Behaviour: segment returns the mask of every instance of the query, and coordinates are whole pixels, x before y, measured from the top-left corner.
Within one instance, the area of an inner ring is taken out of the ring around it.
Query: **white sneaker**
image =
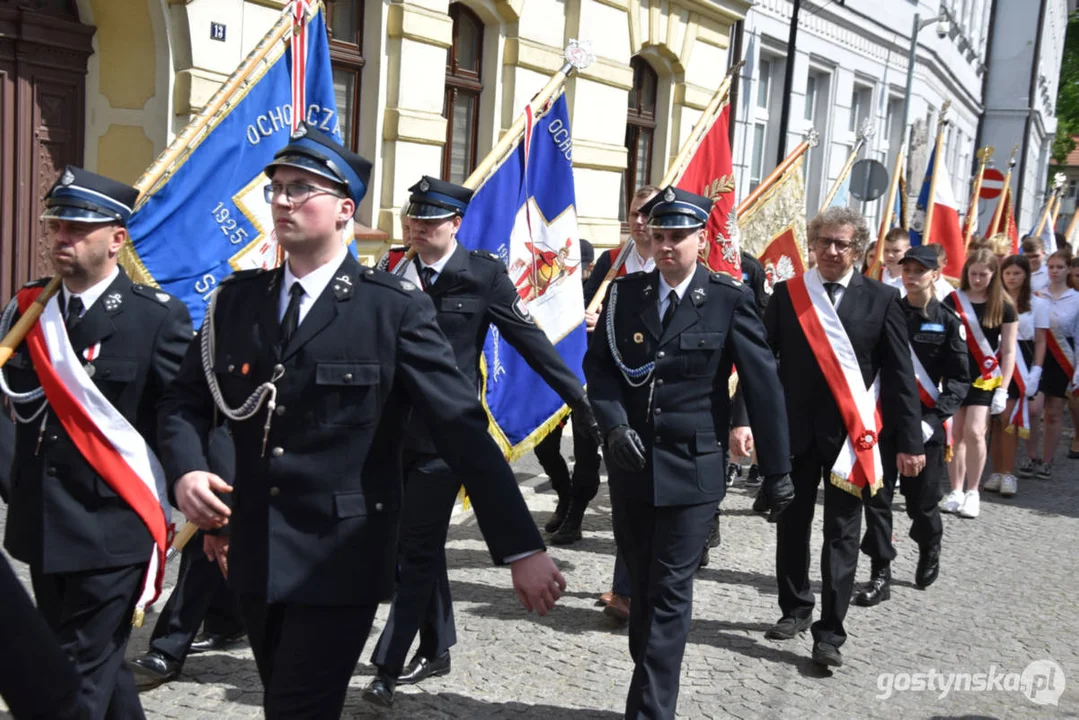
[[[992,473],[989,478],[983,486],[983,489],[990,492],[997,492],[1001,490],[1002,484],[1002,475],[999,473]]]
[[[941,511],[949,513],[956,513],[963,505],[965,500],[965,496],[962,490],[952,490],[945,498],[941,507]]]
[[[957,511],[960,517],[972,519],[977,518],[980,512],[980,499],[978,490],[967,491],[962,507]]]
[[[1000,488],[1000,495],[1003,497],[1011,497],[1015,495],[1017,491],[1017,480],[1012,474],[1008,474],[1003,477]]]

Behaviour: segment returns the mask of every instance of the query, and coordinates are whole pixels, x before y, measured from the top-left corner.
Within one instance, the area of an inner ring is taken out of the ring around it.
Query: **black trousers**
[[[680,671],[692,615],[693,576],[699,564],[717,502],[684,506],[656,507],[624,492],[622,484],[616,480],[609,483],[616,543],[629,571],[630,587],[629,649],[635,667],[628,693],[625,714],[626,719],[648,718],[653,719],[675,718]]]
[[[824,481],[824,517],[821,556],[822,587],[820,620],[813,624],[812,631],[815,641],[841,646],[847,638],[843,623],[850,604],[857,564],[862,507],[862,499],[833,485],[828,477],[835,458],[825,459],[815,450],[793,459],[791,476],[795,489],[795,501],[780,515],[777,525],[776,569],[780,610],[784,617],[812,618],[814,602],[809,576],[812,521],[814,516],[818,486]],[[870,493],[866,488],[864,498]]]
[[[430,658],[441,656],[457,643],[445,554],[445,546],[451,514],[460,483],[445,462],[434,456],[406,459],[407,465],[402,520],[398,542],[398,586],[389,617],[373,653],[372,661],[383,673],[396,677],[402,673],[412,641],[419,634],[418,654]]]
[[[534,449],[538,461],[550,479],[552,487],[560,498],[569,497],[573,502],[587,505],[597,494],[600,482],[600,458],[598,446],[588,434],[573,426],[573,450],[575,459],[571,478],[567,463],[561,454],[561,441],[563,436],[564,426],[560,425],[550,432]]]
[[[225,636],[234,636],[243,633],[244,629],[237,604],[217,564],[207,559],[202,548],[203,533],[199,531],[183,549],[176,585],[168,601],[163,608],[151,636],[150,648],[179,663],[183,663],[200,626],[204,624],[206,633]]]
[[[69,573],[43,574],[31,566],[31,578],[39,609],[58,639],[63,650],[70,656],[81,679],[81,699],[91,710],[91,717],[121,720],[144,717],[132,673],[124,662],[124,655],[131,630],[131,619],[147,566],[140,564],[107,569]]]
[[[940,442],[931,441],[925,445],[926,466],[917,477],[903,477],[899,488],[906,501],[906,512],[911,521],[910,537],[922,548],[940,543],[943,533],[943,527],[939,505],[943,496],[942,483],[947,481],[947,469],[944,459],[944,449]],[[869,556],[875,565],[890,563],[897,554],[892,542],[893,530],[892,504],[898,472],[894,452],[891,457],[882,457],[883,467],[883,488],[873,497],[867,501],[865,507],[866,529],[860,549]]]
[[[340,717],[351,677],[370,631],[378,604],[359,606],[314,606],[278,603],[267,604],[260,598],[242,595],[238,600],[264,690],[264,708],[266,720],[320,720]]]
[[[71,661],[62,650],[54,634],[33,604],[5,557],[0,553],[0,595],[3,599],[3,610],[0,614],[0,693],[14,717],[38,720],[83,720],[90,717],[89,707],[82,703],[80,696],[82,682]]]

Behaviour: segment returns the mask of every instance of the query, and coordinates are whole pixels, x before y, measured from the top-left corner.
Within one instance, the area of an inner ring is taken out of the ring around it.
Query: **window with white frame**
[[[848,120],[848,130],[853,133],[857,133],[865,119],[869,116],[870,108],[872,101],[872,89],[864,86],[855,85],[852,92],[851,105]]]
[[[817,147],[811,148],[807,151],[803,169],[806,185],[807,208],[815,209],[819,206],[827,190],[825,173],[827,153],[830,144],[829,139],[828,115],[831,104],[829,100],[831,73],[811,67],[807,80],[805,118],[818,133],[820,141]]]
[[[770,136],[770,113],[775,92],[773,79],[778,76],[782,60],[762,54],[759,59],[756,81],[755,106],[753,113],[751,157],[750,155],[750,191],[756,188],[768,173],[770,166],[768,158],[775,148],[775,142]]]

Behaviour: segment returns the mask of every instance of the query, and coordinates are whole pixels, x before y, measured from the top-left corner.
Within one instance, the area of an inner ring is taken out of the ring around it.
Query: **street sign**
[[[850,175],[850,193],[857,199],[865,201],[872,201],[882,196],[887,191],[889,183],[889,175],[884,165],[878,161],[864,158],[853,165]]]
[[[986,168],[983,175],[982,184],[979,195],[981,199],[992,199],[998,197],[1002,192],[1004,176],[999,170],[992,168]]]

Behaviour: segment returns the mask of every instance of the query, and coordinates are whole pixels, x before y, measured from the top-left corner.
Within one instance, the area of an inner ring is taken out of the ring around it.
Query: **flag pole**
[[[874,134],[870,119],[868,117],[863,123],[861,127],[854,146],[845,163],[839,175],[828,192],[820,208],[821,212],[825,209],[830,206],[842,185],[846,180],[849,175],[858,156],[865,144],[868,138]]]
[[[896,197],[899,191],[900,178],[903,171],[904,155],[902,147],[897,153],[884,212],[878,234],[878,238],[874,252],[874,259],[866,274],[873,279],[880,279],[882,272],[883,242],[893,220]]]
[[[935,192],[939,175],[939,170],[942,160],[943,131],[947,124],[946,114],[950,106],[950,99],[945,101],[938,118],[938,127],[933,158],[934,162],[933,171],[930,182],[930,189],[921,241],[923,245],[929,244],[932,225],[931,224],[935,203]]]
[[[710,127],[715,122],[728,99],[733,76],[743,65],[745,61],[739,61],[729,67],[723,80],[699,118],[658,185],[664,187],[675,183],[682,173]],[[585,311],[591,313],[597,312],[605,297],[609,286],[625,262],[627,255],[634,249],[634,241],[631,234],[622,247],[616,262],[612,263]]]
[[[1077,225],[1077,221],[1079,221],[1079,211],[1076,211],[1073,215],[1065,232],[1065,238],[1070,247],[1072,243],[1072,237]]]
[[[993,217],[987,229],[987,235],[996,234],[1000,232],[999,225],[1001,221],[1005,203],[1010,194],[1010,184],[1013,171],[1016,162],[1015,157],[1020,146],[1017,144],[1013,146],[1008,162],[1008,168],[1003,183],[1001,197],[994,211]]]
[[[794,164],[803,156],[808,149],[817,145],[818,141],[818,133],[812,128],[806,134],[805,138],[749,195],[740,202],[735,211],[738,217],[744,215],[777,180]]]
[[[1066,177],[1061,173],[1057,173],[1054,177],[1054,184],[1050,196],[1042,213],[1034,233],[1034,237],[1040,237],[1046,223],[1052,214],[1054,205],[1058,199]]]
[[[996,149],[992,146],[987,146],[977,150],[977,156],[979,163],[974,182],[965,220],[964,247],[969,247],[977,220],[977,213],[979,198],[983,182],[985,169],[990,158]]]

